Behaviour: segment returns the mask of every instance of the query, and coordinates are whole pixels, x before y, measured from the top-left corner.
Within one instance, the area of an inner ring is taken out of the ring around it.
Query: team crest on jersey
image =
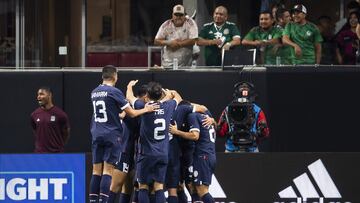
[[[311,36],[312,34],[312,32],[311,31],[307,31],[306,34],[307,36]]]
[[[214,35],[216,39],[220,39],[222,37],[222,33],[218,32],[214,33]]]
[[[225,35],[229,34],[229,29],[227,28],[226,29],[225,28],[223,32]]]
[[[56,119],[56,118],[53,114],[50,118],[50,121],[55,121]]]
[[[272,35],[270,35],[272,34],[268,35],[268,40],[271,40],[272,39]]]

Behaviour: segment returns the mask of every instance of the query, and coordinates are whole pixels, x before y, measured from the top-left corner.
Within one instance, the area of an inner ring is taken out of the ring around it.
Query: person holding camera
[[[269,130],[264,112],[262,110],[258,105],[254,103],[255,100],[254,85],[248,82],[241,82],[234,85],[233,101],[225,107],[219,119],[217,133],[220,136],[226,136],[227,138],[225,145],[225,152],[259,152],[258,146],[261,140],[269,136]]]

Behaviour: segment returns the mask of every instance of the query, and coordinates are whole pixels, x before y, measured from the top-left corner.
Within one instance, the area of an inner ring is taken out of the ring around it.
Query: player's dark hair
[[[38,89],[40,90],[44,90],[49,93],[52,94],[53,94],[52,89],[50,87],[46,86],[42,86]]]
[[[156,82],[149,82],[147,86],[148,86],[147,91],[150,101],[151,100],[157,101],[161,99],[163,90],[162,91],[162,87],[160,83]]]
[[[182,100],[178,105],[178,106],[185,105],[191,105],[191,102],[186,100]]]
[[[142,97],[146,95],[147,93],[148,87],[145,83],[144,85],[141,85],[137,91],[136,94],[137,97]]]
[[[114,76],[114,74],[117,74],[117,70],[115,66],[111,65],[107,65],[103,67],[102,72],[102,79],[105,80],[111,80]]]
[[[273,16],[271,11],[269,10],[263,10],[265,11],[261,11],[260,14],[260,15],[263,14],[269,14],[270,18],[273,19]]]
[[[288,9],[284,8],[278,8],[275,14],[276,16],[275,15],[276,20],[277,20],[283,17],[284,13],[286,12],[290,12]]]

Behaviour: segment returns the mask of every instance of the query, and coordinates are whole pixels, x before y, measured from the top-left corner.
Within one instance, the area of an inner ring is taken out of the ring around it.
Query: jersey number
[[[166,128],[166,124],[165,119],[155,119],[154,122],[155,126],[156,124],[160,124],[160,126],[154,128],[154,139],[156,140],[160,140],[165,139],[165,134],[164,132]]]
[[[93,101],[94,114],[94,118],[95,122],[103,123],[108,121],[108,119],[106,109],[105,101],[99,100],[101,101]],[[98,115],[97,113],[98,111]]]
[[[216,135],[215,129],[212,127],[209,129],[209,133],[210,141],[214,143],[215,143]]]

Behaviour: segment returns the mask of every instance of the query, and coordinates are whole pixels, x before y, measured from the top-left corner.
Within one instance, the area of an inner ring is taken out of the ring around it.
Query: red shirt
[[[36,138],[35,143],[35,148],[34,152],[39,153],[50,153],[63,152],[65,143],[68,135],[66,132],[70,127],[68,117],[66,113],[59,108],[54,105],[51,109],[47,110],[40,107],[34,111],[31,115],[31,124]]]

